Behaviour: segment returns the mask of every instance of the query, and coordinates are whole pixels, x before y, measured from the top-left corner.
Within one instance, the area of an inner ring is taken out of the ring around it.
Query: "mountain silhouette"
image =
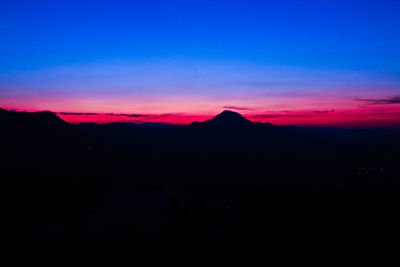
[[[240,114],[229,110],[225,110],[211,119],[204,122],[202,123],[205,125],[209,127],[247,127],[253,124],[254,123],[244,117]]]
[[[265,151],[270,151],[274,147],[278,150],[282,151],[286,150],[309,151],[311,147],[323,147],[329,145],[326,141],[352,144],[357,143],[379,143],[398,143],[398,130],[392,133],[388,130],[377,131],[365,130],[356,131],[327,129],[318,130],[305,128],[277,126],[270,123],[253,122],[236,112],[225,110],[211,119],[201,122],[196,121],[186,126],[157,123],[138,124],[134,123],[120,123],[98,124],[93,123],[71,124],[63,120],[53,113],[48,111],[38,112],[17,112],[0,109],[0,135],[1,139],[0,144],[11,151],[53,151],[57,150],[61,151],[74,149],[85,150],[92,149],[94,143],[98,147],[100,142],[112,147],[116,145],[120,148],[133,149],[141,148],[145,150],[150,148],[172,150],[179,147],[189,150],[194,150],[199,147],[208,147],[212,149],[216,146],[222,145],[234,148],[238,145],[250,145],[261,149],[264,145]],[[314,142],[325,142],[323,145]],[[350,134],[351,138],[346,136]]]
[[[223,133],[223,132],[232,134],[233,133],[237,133],[241,131],[248,131],[256,126],[256,124],[244,117],[239,113],[228,110],[224,110],[224,111],[220,113],[211,119],[207,120],[203,122],[198,122],[196,121],[190,124],[189,127],[194,129],[197,131],[207,131],[218,132]]]
[[[173,256],[178,250],[183,255],[189,255],[181,246],[187,247],[191,251],[214,246],[219,253],[225,247],[230,252],[242,244],[254,251],[269,251],[275,247],[282,248],[282,255],[278,250],[279,261],[288,252],[302,253],[302,244],[316,244],[325,248],[332,244],[340,246],[350,237],[349,247],[336,257],[346,258],[353,246],[364,249],[367,256],[374,244],[390,244],[399,239],[399,220],[396,213],[399,201],[399,173],[400,129],[323,129],[279,126],[268,123],[253,122],[238,113],[227,110],[208,120],[187,125],[119,123],[99,124],[92,123],[72,124],[64,121],[51,112],[16,112],[0,109],[0,173],[1,181],[0,192],[2,216],[1,236],[18,255],[25,251],[36,251],[48,255],[61,248],[69,255],[85,253],[116,253],[138,251],[137,247],[148,249],[153,253],[170,249]],[[325,257],[324,251],[316,253]]]
[[[49,111],[35,112],[17,112],[0,109],[0,122],[1,130],[0,134],[1,140],[0,144],[2,144],[4,148],[9,150],[14,153],[18,151],[30,151],[33,153],[42,153],[40,152],[52,153],[57,150],[64,151],[62,150],[82,149],[90,146],[89,138],[77,127],[63,120],[53,113]]]
[[[268,123],[252,122],[240,114],[229,110],[225,110],[211,119],[201,122],[194,122],[188,126],[193,130],[192,134],[196,135],[196,134],[200,135],[199,138],[206,138],[201,135],[208,135],[209,138],[213,136],[218,136],[222,138],[221,142],[242,142],[247,141],[244,139],[250,139],[255,142],[262,142],[260,143],[268,142],[267,137],[278,136],[287,136],[288,132],[281,127]],[[241,141],[237,140],[241,138]]]
[[[66,122],[53,113],[49,111],[33,112],[22,112],[8,111],[0,108],[0,119],[3,124],[7,123],[14,124],[14,126],[19,126],[17,125],[23,126],[34,125],[36,128],[46,126],[54,128],[55,127],[60,127],[70,125]]]

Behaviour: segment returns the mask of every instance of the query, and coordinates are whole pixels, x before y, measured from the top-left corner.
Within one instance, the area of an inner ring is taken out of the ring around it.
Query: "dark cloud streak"
[[[307,111],[308,112],[302,111],[281,111],[281,113],[264,113],[251,115],[248,117],[253,118],[259,119],[278,118],[301,118],[312,117],[318,115],[332,113],[336,111],[333,109],[329,110],[325,110]]]
[[[259,119],[272,118],[297,118],[304,117],[308,117],[311,115],[299,114],[258,114],[249,116],[247,117],[251,118]]]
[[[356,101],[365,102],[369,104],[375,104],[373,105],[382,104],[400,104],[400,96],[396,96],[392,97],[383,99],[373,98],[367,98],[355,99]]]
[[[222,106],[222,108],[227,109],[239,110],[241,111],[252,110],[254,109],[246,107],[230,106]]]
[[[315,114],[325,114],[333,112],[335,112],[335,111],[333,108],[332,110],[328,110],[318,111],[314,111]]]
[[[57,115],[63,115],[82,116],[123,116],[136,118],[143,117],[147,117],[151,115],[141,114],[133,114],[117,113],[82,113],[64,112],[56,112]]]
[[[59,115],[80,116],[103,116],[118,117],[139,118],[144,118],[150,120],[160,119],[169,117],[174,116],[184,115],[184,113],[174,113],[154,114],[137,114],[117,113],[84,113],[64,112],[56,112],[55,114]],[[139,120],[135,120],[135,122],[138,121],[142,122]]]

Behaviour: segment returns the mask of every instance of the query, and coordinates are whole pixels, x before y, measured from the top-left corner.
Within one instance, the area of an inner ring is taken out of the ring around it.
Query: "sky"
[[[312,1],[308,0],[236,1],[173,1],[74,1],[37,1],[3,0],[0,5],[0,107],[8,110],[27,111],[51,110],[68,122],[163,122],[181,124],[208,119],[226,109],[237,111],[251,120],[286,125],[359,127],[400,127],[400,1],[378,1],[360,0]]]

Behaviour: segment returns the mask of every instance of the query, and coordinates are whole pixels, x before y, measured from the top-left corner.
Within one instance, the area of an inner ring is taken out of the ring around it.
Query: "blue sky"
[[[121,60],[168,59],[192,59],[225,60],[258,62],[261,64],[349,70],[361,70],[399,72],[400,42],[400,2],[395,1],[233,1],[41,1],[15,1],[1,1],[1,31],[3,38],[1,45],[1,71],[23,70],[53,66]]]
[[[115,109],[151,112],[152,108],[158,112],[183,110],[188,107],[187,103],[197,98],[188,112],[206,112],[217,111],[221,105],[242,104],[259,110],[274,109],[280,106],[295,110],[308,108],[315,99],[311,97],[307,100],[306,95],[322,95],[321,107],[330,108],[336,106],[341,95],[348,108],[359,107],[359,102],[349,103],[356,98],[390,98],[400,94],[400,1],[392,1],[165,1],[17,1],[0,2],[0,105],[18,109],[51,109],[57,111],[67,108],[81,112],[104,109],[106,113]],[[118,102],[124,96],[135,105]],[[165,105],[168,100],[174,105]],[[261,96],[265,96],[264,105]]]

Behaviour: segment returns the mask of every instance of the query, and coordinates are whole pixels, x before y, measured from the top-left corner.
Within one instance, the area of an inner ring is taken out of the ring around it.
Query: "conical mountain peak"
[[[207,124],[217,126],[243,126],[252,124],[252,122],[247,119],[240,114],[229,110],[225,110],[211,119],[205,122]]]

